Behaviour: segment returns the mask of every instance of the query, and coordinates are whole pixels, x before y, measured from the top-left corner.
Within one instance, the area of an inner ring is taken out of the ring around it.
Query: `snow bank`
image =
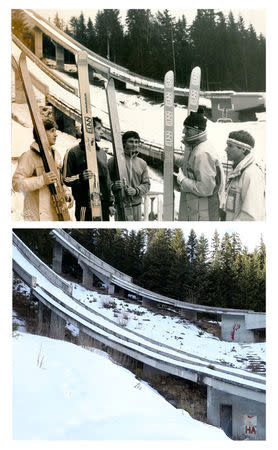
[[[19,333],[13,340],[13,438],[17,440],[187,440],[229,440],[223,431],[193,419],[184,410],[177,410],[146,384],[138,380],[128,371],[114,364],[103,356],[68,343],[39,336]]]

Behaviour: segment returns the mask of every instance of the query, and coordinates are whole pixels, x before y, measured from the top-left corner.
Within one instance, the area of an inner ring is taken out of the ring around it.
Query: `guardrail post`
[[[61,273],[62,275],[62,264],[63,248],[56,240],[53,248],[52,261],[52,267],[53,271],[60,275]]]
[[[56,60],[56,69],[59,70],[64,70],[64,48],[60,45],[56,43],[55,42]]]
[[[35,35],[35,40],[34,38],[35,44],[34,42],[35,48],[35,54],[39,59],[43,58],[43,34],[41,30],[39,28],[35,27],[34,29]]]

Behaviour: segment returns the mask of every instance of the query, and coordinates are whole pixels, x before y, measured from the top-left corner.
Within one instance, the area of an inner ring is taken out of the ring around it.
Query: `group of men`
[[[183,140],[185,147],[184,154],[180,157],[175,157],[175,166],[179,168],[179,173],[174,173],[181,192],[180,208],[178,217],[180,221],[264,220],[264,173],[255,161],[254,152],[255,141],[249,133],[243,130],[231,132],[228,137],[226,151],[228,159],[232,162],[232,169],[225,180],[223,167],[214,149],[208,141],[206,129],[207,122],[203,109],[199,108],[197,112],[191,112],[184,121]],[[141,205],[143,197],[150,189],[150,181],[147,164],[139,155],[140,136],[134,131],[127,131],[122,136],[128,180],[119,180],[116,160],[114,156],[108,159],[106,152],[97,144],[103,138],[103,126],[100,118],[94,117],[93,121],[94,125],[102,214],[102,220],[107,221],[114,215],[116,220],[121,193],[124,188],[132,206],[133,220],[140,221],[142,217]],[[29,150],[20,156],[12,184],[15,191],[24,193],[24,219],[40,221],[45,220],[57,220],[57,214],[53,206],[49,189],[49,185],[57,182],[57,174],[45,171],[38,143],[38,138],[34,129],[34,140]],[[43,120],[50,147],[61,178],[69,209],[75,204],[75,217],[77,221],[92,221],[89,196],[89,181],[94,175],[87,167],[85,147],[82,135],[79,143],[67,151],[63,161],[54,147],[57,135],[57,125],[51,117]]]

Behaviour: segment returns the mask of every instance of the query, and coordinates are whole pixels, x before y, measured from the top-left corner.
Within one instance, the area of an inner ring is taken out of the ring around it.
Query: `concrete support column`
[[[125,297],[126,297],[126,293],[125,289],[121,288],[120,287],[118,292],[120,296]]]
[[[38,28],[36,28],[34,29],[35,33],[35,54],[37,57],[41,59],[43,56],[43,35],[42,31]]]
[[[142,305],[148,307],[146,306],[152,305],[153,302],[150,300],[142,296]]]
[[[62,265],[63,247],[58,243],[56,241],[53,249],[52,262],[52,267],[53,271],[60,275],[61,273],[62,275]]]
[[[82,277],[82,286],[86,288],[87,289],[92,289],[94,285],[94,276],[93,274],[87,266],[79,261],[79,263],[81,267],[83,272]]]
[[[38,319],[37,332],[39,335],[48,336],[49,326],[49,321],[47,315],[48,315],[48,311],[44,304],[39,301],[38,304]]]
[[[56,60],[56,66],[57,70],[64,70],[64,48],[60,45],[56,43],[55,42]]]
[[[64,340],[65,338],[65,329],[66,321],[52,311],[51,310],[50,328],[49,335],[50,337],[55,339]]]
[[[108,294],[111,295],[115,293],[115,285],[113,284],[109,284],[108,287]]]
[[[221,335],[222,339],[229,342],[252,343],[255,341],[254,334],[253,330],[247,330],[245,322],[245,314],[239,315],[234,314],[222,314],[221,321]]]
[[[181,308],[180,311],[180,316],[189,320],[197,320],[197,311]]]

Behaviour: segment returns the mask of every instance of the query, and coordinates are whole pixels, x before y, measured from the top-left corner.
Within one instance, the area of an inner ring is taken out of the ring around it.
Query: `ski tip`
[[[27,62],[26,61],[26,53],[22,51],[21,52],[19,58],[19,64]]]
[[[169,70],[171,71],[166,72],[165,77],[166,79],[166,77],[169,78],[171,77],[174,78],[174,74],[173,70]]]

